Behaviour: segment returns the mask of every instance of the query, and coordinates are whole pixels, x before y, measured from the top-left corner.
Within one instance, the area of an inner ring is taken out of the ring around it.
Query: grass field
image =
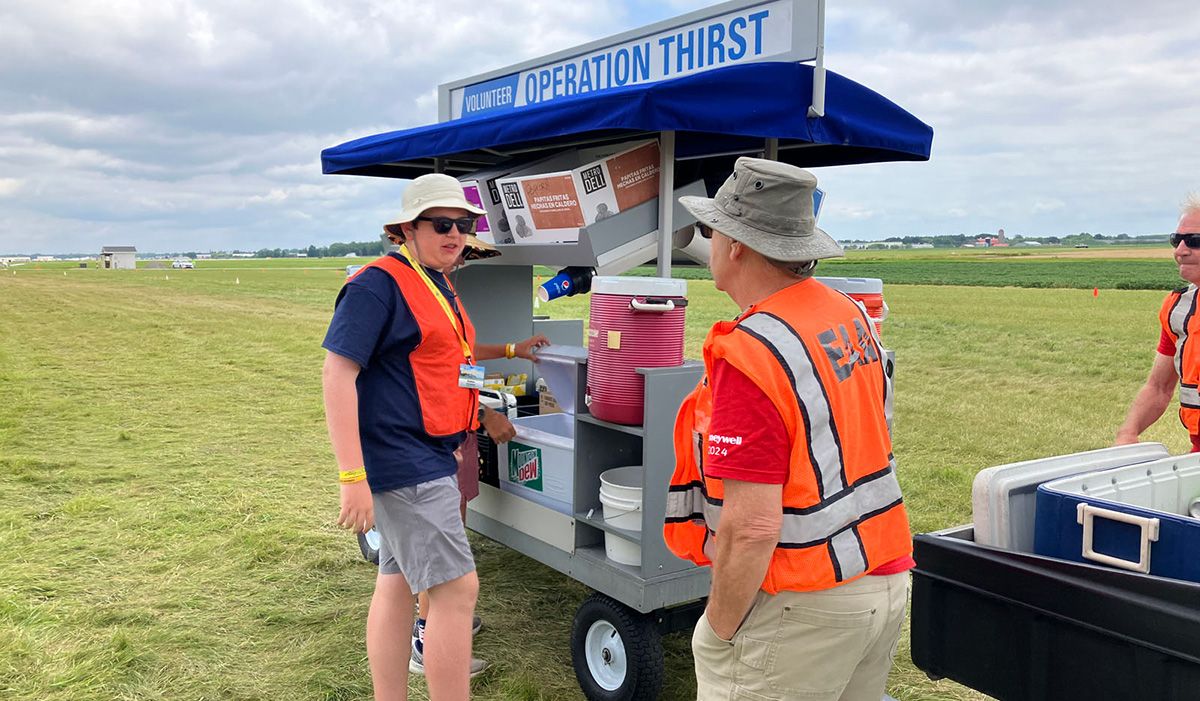
[[[338,504],[320,397],[320,344],[346,262],[339,260],[289,267],[262,263],[181,270],[96,271],[52,267],[0,272],[0,553],[0,697],[7,699],[361,699],[370,696],[362,629],[375,573],[360,558],[352,538],[331,525]],[[895,453],[916,532],[969,522],[971,478],[989,464],[1106,446],[1152,360],[1161,292],[1152,290],[1029,289],[896,284],[885,274],[890,315],[883,334],[898,358]],[[482,588],[479,609],[487,624],[476,650],[497,668],[474,684],[476,699],[578,699],[567,643],[572,614],[587,592],[580,584],[491,542],[475,538]],[[736,310],[707,280],[689,281],[687,356],[696,357],[707,326]],[[978,695],[950,682],[929,682],[910,662],[904,645],[888,689],[898,699],[976,699]],[[689,699],[693,691],[687,641],[675,635],[667,640],[667,699]],[[1145,435],[1182,453],[1187,438],[1168,415]],[[586,298],[570,298],[541,308],[555,316],[586,317]],[[880,264],[900,266],[922,260],[897,256]],[[1157,261],[1173,287],[1170,262]],[[413,682],[414,698],[424,698],[423,682]]]

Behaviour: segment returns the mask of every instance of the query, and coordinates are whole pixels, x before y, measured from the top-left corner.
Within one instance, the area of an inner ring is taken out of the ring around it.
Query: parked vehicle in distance
[[[195,267],[194,261],[187,259],[177,259],[172,262],[172,268],[177,269],[194,269]]]

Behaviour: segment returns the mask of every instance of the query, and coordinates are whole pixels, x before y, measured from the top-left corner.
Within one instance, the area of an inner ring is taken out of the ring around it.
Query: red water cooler
[[[883,295],[883,280],[874,278],[816,277],[815,279],[832,288],[843,292],[852,298],[862,303],[876,328],[877,334],[882,335],[882,322],[887,318],[889,310]]]
[[[644,377],[635,370],[639,368],[674,367],[683,364],[686,280],[665,278],[613,277],[600,276],[593,279],[591,285],[591,306],[588,334],[587,386],[589,411],[595,418],[627,425],[643,424]]]

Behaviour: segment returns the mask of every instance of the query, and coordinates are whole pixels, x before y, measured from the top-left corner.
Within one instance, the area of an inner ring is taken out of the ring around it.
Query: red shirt
[[[782,418],[771,401],[751,379],[724,360],[717,360],[710,378],[713,406],[709,429],[709,444],[703,461],[705,474],[712,477],[764,484],[782,484],[788,479],[790,446]],[[910,555],[883,564],[869,574],[882,576],[903,572],[915,567],[915,562]]]
[[[1174,357],[1176,351],[1176,345],[1170,334],[1165,329],[1160,333],[1160,338],[1157,350],[1160,354]]]
[[[1176,344],[1168,332],[1164,330],[1160,333],[1160,338],[1157,350],[1159,354],[1170,356],[1174,356],[1176,352]],[[1200,435],[1190,435],[1190,439],[1192,448],[1191,452],[1200,452]]]

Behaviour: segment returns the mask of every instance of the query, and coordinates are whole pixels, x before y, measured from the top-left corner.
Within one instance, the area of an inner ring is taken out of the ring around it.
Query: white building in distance
[[[106,269],[129,269],[131,270],[136,268],[136,248],[133,246],[103,246],[100,257],[101,268]]]

